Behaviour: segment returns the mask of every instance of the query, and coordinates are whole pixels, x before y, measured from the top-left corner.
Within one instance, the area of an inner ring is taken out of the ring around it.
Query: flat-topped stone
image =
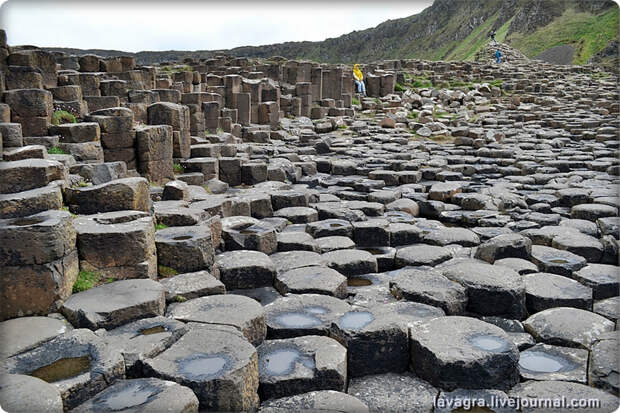
[[[519,357],[517,349],[503,330],[496,326],[468,317],[449,316],[432,319],[412,327],[410,342],[411,365],[417,376],[428,381],[435,386],[448,390],[459,388],[477,389],[494,388],[509,388],[518,382],[518,370],[517,365]]]
[[[344,393],[331,390],[324,390],[300,394],[266,401],[261,404],[260,413],[284,413],[303,410],[310,411],[340,412],[343,413],[368,413],[369,411],[367,406],[357,398]]]
[[[336,341],[330,338],[318,336],[305,336],[294,338],[264,341],[258,348],[259,362],[259,393],[262,399],[269,399],[287,396],[318,390],[329,390],[344,391],[347,379],[346,349]]]
[[[350,305],[343,301],[326,295],[313,294],[289,295],[282,297],[265,306],[267,330],[267,337],[270,339],[295,337],[307,335],[327,335],[332,322],[340,316],[351,309]]]
[[[265,321],[265,312],[259,303],[247,297],[232,294],[228,295],[212,295],[193,299],[169,307],[165,316],[185,322],[193,322],[210,325],[225,324],[236,328],[253,344],[258,345],[264,340],[266,332]]]
[[[247,411],[257,407],[259,400],[257,392],[259,383],[258,374],[258,359],[256,350],[234,327],[213,325],[212,326],[194,325],[188,332],[169,348],[155,357],[146,360],[143,370],[146,375],[179,383],[192,389],[198,399],[201,409],[220,411]]]
[[[50,384],[36,377],[20,374],[4,374],[0,376],[0,405],[7,411],[40,412],[59,413],[63,413],[63,402],[59,390],[52,384]]]
[[[589,349],[594,342],[602,333],[614,330],[614,323],[603,317],[594,313],[580,309],[565,307],[556,307],[539,312],[531,316],[523,322],[525,329],[539,341],[550,344]]]
[[[121,410],[140,412],[151,412],[163,411],[174,413],[197,413],[199,405],[198,399],[191,389],[173,382],[154,378],[141,378],[130,380],[122,380],[117,382],[86,402],[76,407],[73,411],[81,413],[108,412],[115,412]]]
[[[165,306],[165,291],[162,285],[152,280],[144,279],[122,280],[92,288],[72,295],[61,307],[62,314],[76,327],[84,327],[92,329],[102,328],[111,329],[137,319],[163,315]]]

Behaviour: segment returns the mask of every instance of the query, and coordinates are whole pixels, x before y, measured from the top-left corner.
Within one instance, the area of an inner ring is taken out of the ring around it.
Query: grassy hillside
[[[516,32],[509,35],[507,39],[507,43],[523,52],[527,57],[533,57],[554,46],[568,44],[573,45],[576,49],[574,64],[585,64],[589,58],[604,49],[609,42],[618,38],[619,11],[617,6],[597,15],[584,12],[578,12],[573,9],[566,10],[559,18],[530,34],[525,34]]]

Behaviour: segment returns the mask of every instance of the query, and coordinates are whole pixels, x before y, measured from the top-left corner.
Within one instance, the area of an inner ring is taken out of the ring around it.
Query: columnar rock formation
[[[9,411],[116,411],[139,406],[140,411],[299,411],[303,409],[342,411],[453,411],[465,398],[495,402],[521,397],[599,399],[599,411],[610,411],[618,405],[617,330],[619,291],[618,252],[619,100],[616,77],[589,67],[556,66],[516,58],[497,66],[482,56],[479,62],[382,61],[363,66],[369,97],[355,93],[350,67],[282,59],[254,60],[224,56],[144,67],[127,57],[72,56],[7,46],[2,34],[0,66],[0,330],[0,405]]]

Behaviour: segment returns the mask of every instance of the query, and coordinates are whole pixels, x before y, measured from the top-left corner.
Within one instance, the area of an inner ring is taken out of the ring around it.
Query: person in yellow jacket
[[[356,88],[356,92],[358,93],[362,93],[365,97],[366,95],[366,90],[365,85],[363,79],[363,74],[360,68],[359,69],[359,64],[355,64],[353,70],[353,75],[355,82]]]

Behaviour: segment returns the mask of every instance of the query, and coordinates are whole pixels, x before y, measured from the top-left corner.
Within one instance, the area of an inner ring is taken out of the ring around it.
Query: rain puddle
[[[540,351],[525,351],[520,354],[519,366],[525,369],[533,372],[548,373],[553,373],[563,371],[571,370],[574,368],[573,364],[564,358]]]
[[[161,326],[156,326],[140,330],[139,333],[142,335],[149,335],[167,332],[167,331],[165,327],[160,325]]]
[[[310,369],[314,369],[315,365],[314,360],[311,358],[302,354],[299,350],[290,348],[292,349],[280,349],[267,354],[264,356],[263,365],[264,371],[270,375],[284,375],[289,374],[294,370],[296,362],[299,362]]]
[[[191,239],[192,237],[193,236],[186,235],[184,236],[178,236],[173,238],[173,240],[177,241]]]
[[[374,316],[370,312],[362,311],[356,312],[349,312],[343,315],[338,321],[338,325],[344,329],[357,330],[362,328],[370,323],[374,320]]]
[[[353,287],[360,287],[372,285],[372,281],[368,279],[364,278],[356,277],[350,277],[352,278],[348,278],[347,283],[348,286]]]
[[[564,264],[568,263],[568,261],[564,259],[551,259],[553,260],[549,260],[549,262],[557,264]]]
[[[481,334],[470,337],[470,343],[475,347],[486,351],[495,352],[501,352],[509,347],[509,343],[502,338],[486,334]]]
[[[284,327],[293,328],[306,328],[313,327],[321,325],[321,321],[317,318],[309,314],[302,312],[289,312],[278,315],[275,319],[276,323]]]
[[[229,357],[222,355],[197,354],[178,360],[179,368],[181,372],[190,376],[215,376],[222,372],[229,367],[230,363]]]
[[[334,223],[330,224],[329,223],[329,227],[334,228],[343,226],[341,225],[343,224]]]
[[[105,398],[103,402],[108,409],[116,411],[125,409],[143,404],[148,401],[149,397],[160,392],[160,390],[155,387],[147,386],[137,383],[127,386],[119,391],[112,394]]]
[[[326,314],[328,313],[328,309],[324,308],[326,307],[318,306],[308,306],[310,307],[305,307],[304,310],[305,312],[313,314]]]
[[[38,378],[50,383],[71,378],[79,375],[90,370],[90,359],[87,355],[82,357],[66,358],[60,359],[46,366],[40,368],[30,373],[30,375]]]

